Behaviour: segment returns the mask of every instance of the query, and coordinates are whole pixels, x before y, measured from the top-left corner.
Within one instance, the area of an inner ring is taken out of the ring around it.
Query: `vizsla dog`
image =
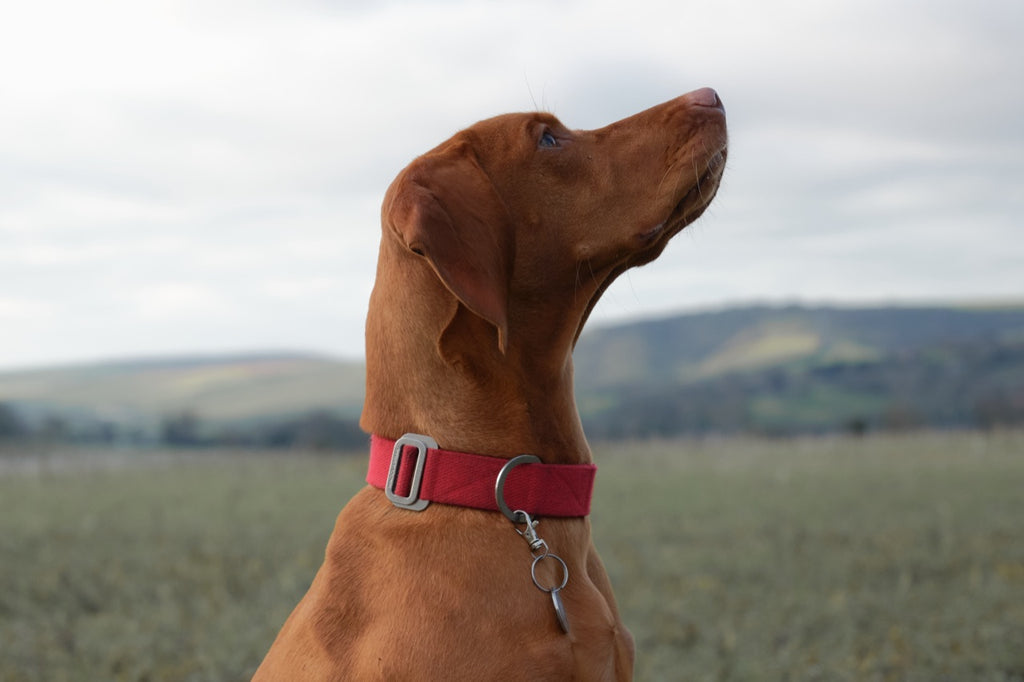
[[[391,185],[384,199],[378,269],[367,320],[367,394],[360,426],[373,435],[368,485],[342,509],[313,584],[284,625],[254,680],[506,680],[543,681],[632,679],[633,640],[619,617],[610,582],[593,545],[588,511],[595,468],[574,403],[572,349],[599,296],[624,270],[656,259],[673,236],[701,214],[715,195],[725,164],[727,139],[724,109],[715,91],[704,88],[594,131],[572,131],[547,113],[509,114],[479,122],[412,162]]]

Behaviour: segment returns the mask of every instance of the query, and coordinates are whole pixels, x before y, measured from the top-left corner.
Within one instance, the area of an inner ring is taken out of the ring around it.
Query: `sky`
[[[0,11],[0,370],[169,354],[296,350],[359,359],[380,233],[379,206],[388,183],[410,160],[475,121],[504,112],[545,109],[576,130],[600,127],[701,86],[715,87],[726,105],[730,129],[729,162],[719,195],[705,215],[675,239],[657,262],[623,276],[605,295],[590,325],[749,303],[862,305],[1024,301],[1024,4],[1018,0],[766,2],[762,0],[587,2],[526,2],[259,0],[41,1],[5,4]]]

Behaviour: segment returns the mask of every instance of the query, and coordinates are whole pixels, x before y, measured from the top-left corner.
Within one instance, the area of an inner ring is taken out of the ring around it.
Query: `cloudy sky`
[[[658,2],[329,2],[325,0],[81,1],[5,3],[0,13],[0,368],[170,353],[297,349],[358,358],[379,233],[379,204],[388,183],[409,160],[477,119],[508,111],[547,108],[573,128],[595,128],[701,86],[715,86],[727,106],[731,138],[729,165],[719,197],[703,219],[682,234],[656,263],[620,278],[592,319],[599,324],[678,311],[750,302],[861,303],[1024,299],[1024,2],[890,0]]]

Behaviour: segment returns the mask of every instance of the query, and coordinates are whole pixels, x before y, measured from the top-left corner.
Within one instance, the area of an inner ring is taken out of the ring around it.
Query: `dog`
[[[635,645],[618,612],[611,585],[590,537],[589,499],[595,469],[574,401],[572,350],[598,298],[620,273],[659,257],[669,240],[704,212],[718,189],[728,152],[725,111],[716,92],[705,87],[594,131],[571,131],[550,113],[508,114],[478,122],[411,162],[394,180],[384,197],[378,265],[366,323],[367,396],[359,425],[372,436],[369,482],[339,514],[322,563],[307,593],[287,619],[253,680],[631,680]]]

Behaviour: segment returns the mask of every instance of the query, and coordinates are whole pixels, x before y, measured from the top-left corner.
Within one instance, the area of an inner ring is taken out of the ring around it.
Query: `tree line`
[[[843,432],[858,435],[873,431],[892,431],[931,428],[987,429],[1024,427],[1024,343],[1018,344],[966,344],[899,353],[874,361],[785,366],[733,374],[691,384],[652,387],[637,385],[619,387],[609,392],[603,409],[582,416],[585,428],[590,438],[600,440],[688,434],[739,433],[766,435]]]
[[[363,449],[369,440],[359,427],[357,419],[344,417],[324,411],[315,411],[295,416],[252,420],[242,423],[226,423],[205,419],[195,412],[186,410],[165,415],[155,423],[120,422],[95,418],[71,418],[56,414],[48,414],[41,418],[26,419],[13,405],[0,402],[0,445],[36,444],[123,445],[150,447],[200,448],[209,447],[283,448],[318,450],[338,450]]]
[[[883,358],[860,362],[800,363],[735,373],[693,383],[653,385],[644,381],[581,390],[581,405],[602,405],[581,414],[587,435],[593,441],[714,434],[796,435],[806,433],[845,433],[860,435],[870,432],[930,428],[990,429],[1024,427],[1024,341],[953,343],[893,353]],[[343,416],[325,410],[237,422],[211,420],[194,411],[183,410],[146,421],[116,421],[85,413],[33,413],[15,404],[0,402],[0,444],[25,442],[128,445],[134,446],[292,448],[332,450],[364,449],[368,440],[354,416]]]

